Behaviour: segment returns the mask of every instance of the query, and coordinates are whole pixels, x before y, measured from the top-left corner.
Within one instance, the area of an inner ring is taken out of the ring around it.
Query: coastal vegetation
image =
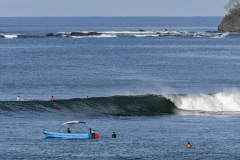
[[[225,9],[230,13],[231,13],[240,8],[240,0],[229,0],[228,3],[224,6],[224,10]]]

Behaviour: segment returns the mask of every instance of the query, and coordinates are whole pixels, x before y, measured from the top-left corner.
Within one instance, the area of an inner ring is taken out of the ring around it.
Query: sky
[[[228,12],[223,9],[224,5],[230,0],[0,0],[0,17],[64,17],[77,16],[81,17],[90,16],[101,16],[105,17],[126,16],[223,16]]]

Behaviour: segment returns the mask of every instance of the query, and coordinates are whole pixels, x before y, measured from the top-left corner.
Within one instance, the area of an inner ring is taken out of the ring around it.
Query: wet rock
[[[54,36],[54,34],[53,33],[50,33],[46,34],[46,36]]]
[[[141,29],[137,30],[140,32],[145,32],[145,30]]]
[[[102,33],[94,32],[72,32],[71,31],[70,36],[89,36],[98,35],[102,35]]]

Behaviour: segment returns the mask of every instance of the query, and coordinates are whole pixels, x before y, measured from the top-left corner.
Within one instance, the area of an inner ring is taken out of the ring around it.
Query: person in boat
[[[71,131],[68,127],[67,132],[67,133],[71,133]]]
[[[91,130],[92,137],[94,138],[95,136],[95,130]]]
[[[116,133],[114,132],[113,131],[112,138],[116,138]]]
[[[53,96],[52,95],[51,100],[55,100],[55,97]]]
[[[188,148],[192,148],[192,146],[190,142],[188,142],[187,147]]]
[[[20,96],[19,96],[15,99],[18,101],[20,101]]]
[[[89,133],[92,133],[92,129],[90,127],[89,129]]]

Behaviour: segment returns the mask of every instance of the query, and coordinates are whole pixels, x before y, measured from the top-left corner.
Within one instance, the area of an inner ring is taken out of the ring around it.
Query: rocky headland
[[[225,16],[221,22],[218,27],[218,31],[223,32],[240,32],[240,8],[235,9],[234,11],[230,12],[226,15]]]

